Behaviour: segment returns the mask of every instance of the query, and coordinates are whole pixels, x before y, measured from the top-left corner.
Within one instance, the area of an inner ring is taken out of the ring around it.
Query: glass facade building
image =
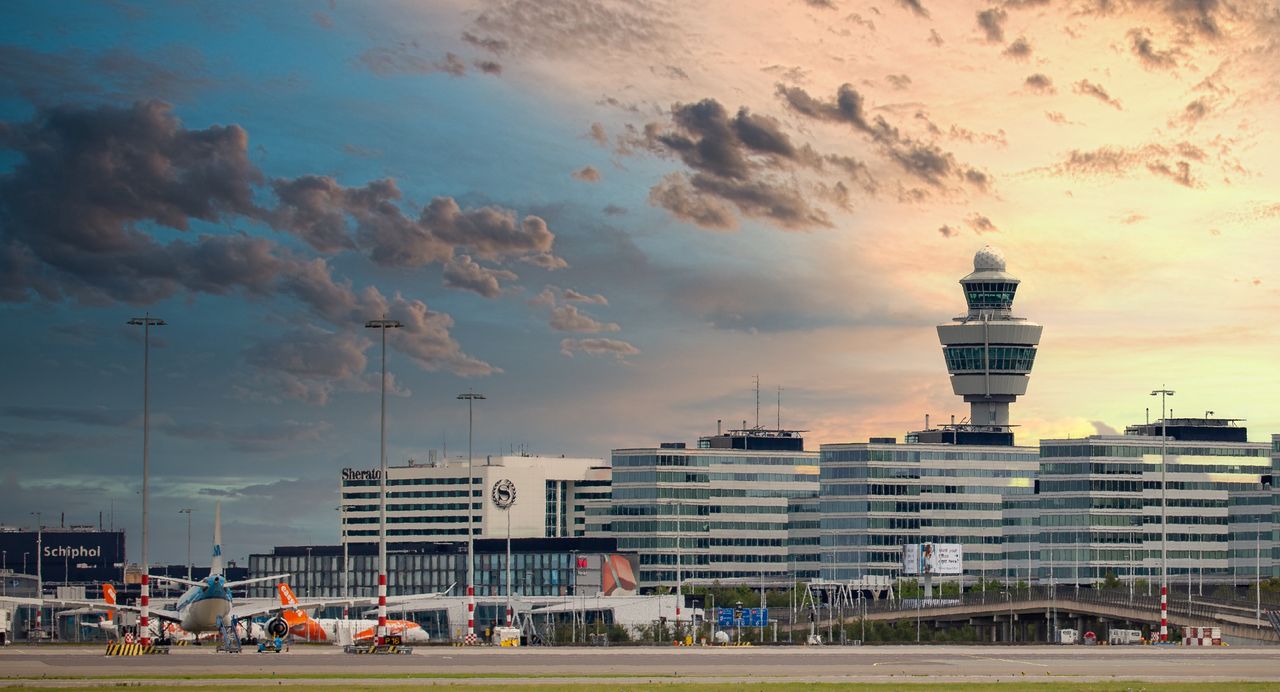
[[[1062,583],[1096,583],[1111,573],[1122,580],[1139,579],[1159,583],[1162,560],[1161,487],[1161,437],[1145,434],[1041,441],[1041,467],[1039,488],[1041,533],[1040,578]],[[1170,584],[1189,578],[1197,582],[1245,583],[1259,570],[1266,576],[1273,568],[1275,494],[1272,487],[1273,467],[1271,444],[1187,439],[1166,438],[1166,552]],[[1159,426],[1137,426],[1145,433]]]
[[[1033,498],[1038,462],[1036,449],[1028,447],[878,442],[823,445],[821,449],[820,509],[822,578],[844,582],[870,576],[888,576],[900,573],[903,544],[924,542],[957,543],[962,545],[966,579],[999,578],[1005,568],[1003,532],[1006,500]]]
[[[739,579],[790,578],[793,564],[807,560],[813,547],[793,546],[792,538],[806,542],[804,520],[792,514],[793,509],[812,522],[814,505],[796,501],[816,498],[818,490],[818,453],[789,450],[709,448],[687,449],[681,446],[613,450],[612,504],[587,516],[588,535],[609,535],[617,541],[619,550],[640,554],[640,584],[646,590],[660,585],[675,586],[678,554],[685,582]]]

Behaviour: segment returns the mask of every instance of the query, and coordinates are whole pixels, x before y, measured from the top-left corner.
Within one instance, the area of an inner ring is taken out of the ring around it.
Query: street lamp
[[[37,577],[37,599],[42,600],[44,596],[43,589],[42,568],[43,558],[42,535],[42,523],[41,512],[31,512],[30,514],[36,517],[37,525],[37,549],[36,553]],[[42,633],[42,620],[43,606],[42,604],[37,607],[36,625],[37,637]],[[25,565],[25,553],[24,555],[24,567]]]
[[[346,601],[349,597],[348,543],[347,538],[344,505],[341,505],[335,508],[339,513],[342,545],[343,552],[342,561],[342,596],[344,600],[342,620],[348,619],[348,604]]]
[[[144,326],[144,394],[143,427],[143,474],[142,501],[143,507],[142,530],[142,566],[139,629],[141,633],[141,645],[146,646],[150,645],[149,576],[149,331],[152,326],[165,326],[166,322],[162,319],[150,317],[148,312],[144,317],[129,319],[126,324],[132,326]]]
[[[1174,391],[1162,388],[1151,392],[1151,396],[1160,395],[1162,404],[1161,425],[1161,556],[1161,642],[1168,642],[1167,611],[1167,484],[1166,477],[1167,455],[1167,434],[1166,398],[1174,395]]]
[[[467,635],[474,634],[474,612],[475,608],[474,587],[474,542],[473,519],[474,483],[473,460],[473,406],[475,400],[485,400],[486,396],[470,391],[455,397],[459,400],[467,400],[468,408],[468,465],[466,510],[467,514],[467,598],[468,618]]]
[[[378,593],[378,623],[375,636],[378,645],[385,644],[387,614],[386,609],[387,574],[386,535],[386,521],[387,471],[385,441],[386,417],[386,333],[388,329],[403,327],[399,321],[387,319],[368,320],[364,328],[379,329],[381,333],[381,394],[380,439],[379,508],[379,541],[378,554],[379,558]]]
[[[191,536],[191,530],[192,508],[183,508],[177,511],[181,514],[186,514],[188,518],[188,556],[188,565],[187,578],[190,582],[192,578],[192,562],[191,547],[192,543]]]

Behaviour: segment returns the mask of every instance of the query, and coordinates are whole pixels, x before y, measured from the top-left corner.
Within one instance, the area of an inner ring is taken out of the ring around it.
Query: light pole
[[[42,568],[43,558],[42,535],[42,523],[41,512],[30,512],[36,517],[37,523],[37,549],[36,553],[37,579],[37,599],[43,600],[43,589]],[[43,604],[37,607],[36,622],[37,638],[43,633],[42,628],[42,622]],[[25,553],[24,555],[24,566],[25,564]]]
[[[1167,425],[1166,402],[1167,397],[1174,395],[1174,391],[1162,387],[1162,389],[1150,392],[1152,396],[1160,395],[1161,399],[1161,510],[1161,642],[1168,642],[1167,605],[1167,483],[1166,479],[1167,455]]]
[[[473,409],[474,401],[487,399],[484,395],[470,391],[455,397],[459,400],[467,400],[468,408],[468,466],[466,510],[467,514],[467,600],[468,618],[467,633],[468,637],[474,633],[474,612],[475,608],[474,587],[474,540],[473,519],[474,501],[473,442]]]
[[[340,527],[343,552],[342,561],[342,596],[344,600],[342,620],[348,619],[348,603],[344,601],[350,598],[349,591],[348,546],[347,539],[344,506],[340,506],[335,508],[340,514]]]
[[[147,312],[144,317],[129,319],[126,324],[132,326],[144,326],[144,387],[143,432],[142,543],[142,569],[140,603],[141,611],[139,620],[140,642],[144,647],[150,645],[149,576],[149,331],[152,326],[166,326],[164,319],[152,318]]]
[[[192,508],[185,508],[178,510],[180,514],[186,514],[188,517],[188,556],[188,564],[187,579],[191,581],[192,577],[191,532],[191,522]]]
[[[387,471],[385,437],[386,423],[386,333],[389,328],[399,328],[403,325],[397,320],[385,319],[385,315],[383,319],[370,320],[365,323],[366,328],[379,329],[381,333],[381,393],[380,438],[379,507],[379,570],[377,590],[378,594],[378,621],[376,633],[376,641],[379,646],[385,645],[387,612],[386,607],[387,581],[386,528]]]

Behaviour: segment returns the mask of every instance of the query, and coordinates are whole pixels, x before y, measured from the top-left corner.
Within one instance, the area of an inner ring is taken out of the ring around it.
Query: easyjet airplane
[[[299,603],[292,590],[287,583],[280,582],[277,586],[281,605],[291,607],[280,612],[279,618],[288,625],[288,632],[299,639],[314,642],[338,642],[340,631],[351,629],[353,642],[370,641],[376,637],[377,620],[359,619],[313,618],[298,607]],[[387,633],[391,636],[401,636],[403,643],[426,643],[429,637],[419,624],[413,621],[387,619]],[[268,623],[268,630],[271,630],[272,621]]]

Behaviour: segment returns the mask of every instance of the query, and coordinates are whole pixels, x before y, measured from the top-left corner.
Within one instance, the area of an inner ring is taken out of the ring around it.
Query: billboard
[[[42,531],[38,542],[36,531],[12,531],[0,532],[0,549],[5,558],[0,568],[33,575],[37,572],[36,559],[41,559],[44,582],[92,583],[119,579],[121,572],[119,564],[124,561],[124,532],[74,529],[47,528]]]
[[[903,554],[903,575],[959,575],[963,573],[963,553],[961,544],[923,543],[919,544],[906,544],[902,546]]]
[[[612,553],[600,555],[600,596],[624,596],[637,595],[639,566],[637,556],[633,554],[621,554]]]

